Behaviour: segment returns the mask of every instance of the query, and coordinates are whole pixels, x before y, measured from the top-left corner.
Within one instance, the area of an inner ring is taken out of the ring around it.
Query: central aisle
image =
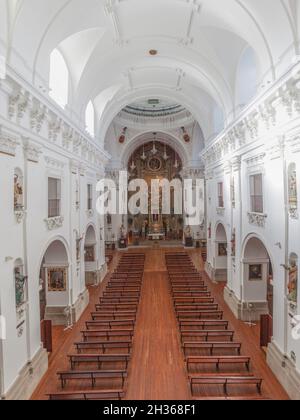
[[[146,256],[145,275],[141,303],[136,328],[136,332],[129,384],[126,399],[131,400],[187,400],[191,399],[186,376],[183,355],[181,351],[177,325],[172,303],[166,269],[164,252],[160,249],[147,251]]]

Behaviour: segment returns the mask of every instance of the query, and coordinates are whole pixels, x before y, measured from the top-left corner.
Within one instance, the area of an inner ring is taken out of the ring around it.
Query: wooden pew
[[[187,338],[192,337],[198,341],[202,341],[209,342],[210,340],[215,341],[224,341],[228,340],[233,343],[235,331],[226,330],[222,331],[211,331],[213,330],[202,331],[188,330],[190,331],[185,331],[181,332],[182,342],[186,341]]]
[[[112,320],[92,321],[87,321],[86,323],[86,327],[88,330],[93,329],[99,329],[99,328],[115,330],[113,329],[120,329],[121,327],[126,328],[135,326],[135,319],[128,319],[126,320]]]
[[[108,291],[110,292],[105,292],[103,293],[103,297],[108,298],[140,298],[140,292],[129,292],[125,291],[121,292],[115,291]]]
[[[241,353],[242,343],[228,342],[202,342],[204,343],[197,342],[193,341],[195,342],[184,342],[182,346],[185,356],[187,350],[207,350],[212,357],[214,354],[215,350],[223,350],[221,351],[230,350],[235,356],[236,352],[240,357]]]
[[[97,364],[98,370],[102,370],[104,364],[116,364],[116,363],[124,365],[126,370],[128,369],[128,365],[131,357],[130,354],[103,355],[99,354],[75,354],[71,355],[68,355],[69,360],[72,371],[78,366],[82,365],[91,364]]]
[[[107,350],[117,349],[118,350],[127,350],[128,354],[132,353],[131,352],[132,346],[132,341],[130,340],[126,340],[122,341],[99,341],[79,342],[75,342],[74,344],[79,355],[82,351],[93,350],[97,350],[102,351],[103,354],[105,354]]]
[[[178,293],[185,293],[190,292],[190,293],[194,292],[196,293],[201,292],[205,292],[209,289],[208,288],[207,286],[196,286],[190,287],[182,286],[184,287],[175,286],[171,288],[173,289],[172,290],[173,294]]]
[[[91,314],[92,320],[107,320],[105,319],[114,320],[121,320],[132,319],[136,320],[136,311],[114,311],[110,312],[106,311],[102,312],[101,311],[99,312],[92,312]]]
[[[61,383],[62,390],[66,387],[68,381],[77,380],[81,381],[86,380],[90,381],[92,388],[96,388],[97,380],[102,379],[109,379],[111,380],[116,379],[121,380],[121,388],[123,388],[125,380],[127,377],[127,371],[122,370],[108,371],[78,371],[72,370],[70,371],[61,371],[57,373],[58,376]]]
[[[248,386],[255,386],[258,393],[260,396],[262,393],[262,386],[263,380],[260,378],[256,378],[252,376],[225,376],[227,377],[221,376],[190,376],[189,379],[190,382],[192,395],[194,396],[194,390],[195,386],[199,386],[203,385],[208,386],[222,386],[224,395],[227,396],[229,393],[229,386],[234,386],[235,388],[239,386],[243,387]]]
[[[212,357],[190,356],[186,358],[187,370],[189,373],[191,365],[214,365],[217,371],[219,371],[221,365],[245,366],[248,372],[250,371],[250,365],[251,361],[250,357],[238,356],[228,356]]]
[[[132,297],[110,298],[100,297],[99,300],[100,304],[116,304],[129,303],[133,303],[138,304],[139,302],[139,298]]]
[[[218,320],[222,320],[223,318],[223,311],[213,310],[214,311],[207,310],[203,310],[201,311],[177,311],[177,319],[180,321],[188,319],[197,320],[205,320],[209,319]]]
[[[179,326],[181,331],[190,330],[191,328],[195,328],[205,330],[209,329],[210,331],[211,329],[218,330],[216,329],[224,330],[228,330],[229,326],[229,322],[225,320],[204,320],[200,321],[188,320],[181,320],[183,321],[179,321]]]
[[[174,299],[178,298],[189,297],[195,298],[200,297],[209,297],[211,296],[211,292],[207,291],[199,292],[185,292],[179,291],[181,292],[172,292],[173,297]]]
[[[64,392],[51,394],[47,394],[49,400],[56,401],[60,401],[65,400],[74,401],[78,400],[79,401],[88,400],[86,401],[93,400],[122,400],[125,396],[124,390],[108,390],[100,391],[96,391],[82,391]]]
[[[191,305],[198,304],[208,303],[212,304],[216,301],[214,300],[216,299],[208,297],[205,297],[201,298],[175,298],[174,301],[174,306],[177,307],[182,305],[186,305],[191,304]]]
[[[179,304],[175,305],[175,309],[177,313],[181,311],[181,312],[188,311],[186,312],[193,311],[201,311],[203,310],[216,311],[219,309],[219,305],[215,303],[198,303],[194,304]]]
[[[83,337],[83,341],[87,341],[99,338],[106,338],[109,342],[113,338],[121,337],[125,337],[130,340],[131,339],[132,341],[134,333],[134,329],[132,327],[131,329],[115,330],[91,330],[81,331],[81,333]]]
[[[95,304],[96,310],[97,311],[103,309],[110,311],[126,310],[127,309],[137,310],[138,305],[135,303],[120,303],[116,304],[106,303]]]

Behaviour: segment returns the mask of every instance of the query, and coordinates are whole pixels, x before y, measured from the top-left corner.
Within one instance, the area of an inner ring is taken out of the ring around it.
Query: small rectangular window
[[[250,176],[250,193],[251,207],[251,211],[255,213],[262,213],[264,212],[263,199],[263,181],[262,174],[256,174],[258,175],[254,175]]]
[[[51,218],[60,216],[61,204],[61,180],[54,178],[48,178],[48,217]]]
[[[224,208],[224,194],[223,183],[221,182],[222,183],[218,183],[218,207],[220,208]]]
[[[90,184],[88,184],[87,187],[87,208],[88,210],[92,210],[93,208],[93,186]]]

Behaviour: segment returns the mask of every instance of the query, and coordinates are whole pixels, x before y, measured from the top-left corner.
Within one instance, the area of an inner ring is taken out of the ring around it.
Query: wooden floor
[[[171,298],[165,263],[165,252],[173,252],[175,248],[165,249],[145,249],[146,256],[145,273],[141,302],[137,321],[132,360],[129,373],[126,396],[126,400],[190,400],[191,398],[183,356],[180,345],[179,334]],[[259,348],[259,326],[251,328],[236,319],[223,301],[223,291],[224,285],[215,285],[210,283],[211,292],[224,311],[224,318],[230,321],[232,327],[236,332],[236,340],[243,342],[243,347],[252,360],[252,366],[255,373],[264,379],[264,395],[275,400],[284,400],[289,398],[266,364],[264,352]],[[74,352],[73,342],[80,339],[80,332],[99,298],[106,282],[98,288],[90,290],[91,300],[90,304],[82,318],[71,332],[63,332],[63,329],[58,327],[54,329],[54,351],[49,360],[49,369],[33,396],[32,400],[39,400],[46,399],[46,394],[61,391],[55,372],[68,368],[67,354]],[[203,263],[197,250],[188,251],[199,270],[203,270]],[[118,258],[117,253],[111,267],[116,265]]]

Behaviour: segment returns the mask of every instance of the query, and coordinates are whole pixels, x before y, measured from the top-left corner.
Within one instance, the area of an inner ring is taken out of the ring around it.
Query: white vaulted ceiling
[[[192,113],[201,126],[205,139],[209,138],[220,129],[220,118],[226,124],[232,119],[253,93],[270,85],[288,69],[299,52],[300,0],[46,0],[0,0],[0,54],[5,55],[9,66],[37,87],[48,87],[50,54],[54,48],[59,48],[65,59],[71,75],[71,89],[69,108],[83,119],[86,106],[91,99],[95,106],[98,123],[97,135],[102,141],[113,118],[127,105],[134,102],[156,97],[181,105]],[[255,76],[252,82],[247,95],[247,82],[250,74]],[[148,53],[152,49],[157,50],[157,55],[152,56]]]

